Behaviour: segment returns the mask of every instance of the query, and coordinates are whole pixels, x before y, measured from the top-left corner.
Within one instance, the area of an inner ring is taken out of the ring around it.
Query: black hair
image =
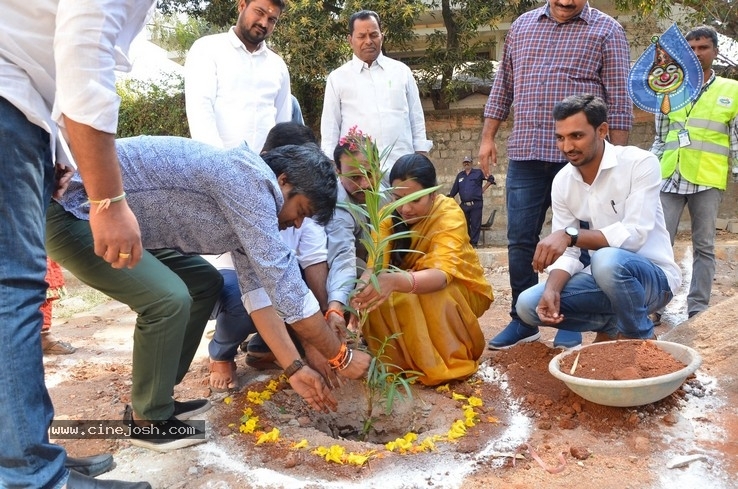
[[[570,96],[555,104],[553,111],[553,117],[555,121],[560,121],[570,117],[580,112],[584,112],[588,123],[596,129],[607,121],[607,107],[604,101],[600,98],[591,94],[579,94]]]
[[[702,25],[692,29],[686,34],[685,39],[688,41],[704,38],[712,39],[713,47],[718,48],[718,34],[716,30],[712,27],[707,25]]]
[[[427,156],[417,153],[413,153],[402,156],[398,159],[393,166],[390,172],[389,179],[391,185],[397,180],[412,180],[419,184],[423,189],[427,189],[437,186],[437,179],[435,167],[432,162]],[[398,268],[401,267],[404,257],[411,244],[411,237],[405,237],[392,242],[392,250],[390,253],[390,263]],[[393,232],[399,232],[408,231],[409,227],[402,219],[396,210],[392,215],[393,223]]]
[[[379,153],[376,145],[369,136],[365,135],[359,131],[359,134],[353,133],[350,130],[349,134],[341,138],[334,150],[333,157],[337,173],[341,174],[341,165],[340,160],[341,156],[348,154],[351,155],[356,155],[360,154],[364,151],[369,151],[373,153],[374,157],[378,160],[379,158]]]
[[[312,129],[308,126],[293,122],[279,122],[269,131],[262,149],[262,153],[286,145],[301,145],[309,143],[317,144],[317,139]]]
[[[312,217],[318,224],[325,225],[331,218],[335,210],[337,198],[337,179],[332,163],[316,144],[309,143],[302,145],[287,145],[276,148],[260,155],[276,176],[285,175],[287,183],[294,186],[288,196],[304,195],[308,198],[313,213]]]
[[[393,166],[390,172],[389,179],[390,184],[395,180],[414,180],[424,189],[437,186],[436,170],[431,160],[425,155],[416,153],[412,153],[403,156],[398,159]]]
[[[352,35],[354,31],[354,25],[356,20],[366,20],[370,18],[374,18],[377,22],[381,33],[382,27],[380,18],[376,12],[369,10],[361,10],[352,14],[349,19],[349,35]]]
[[[278,9],[279,7],[281,12],[284,12],[286,8],[286,2],[283,0],[269,0],[271,4],[278,7]],[[245,0],[245,5],[249,5],[250,3],[254,1],[255,0]]]

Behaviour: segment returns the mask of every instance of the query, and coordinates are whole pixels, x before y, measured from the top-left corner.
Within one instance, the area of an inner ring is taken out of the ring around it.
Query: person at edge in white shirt
[[[261,152],[270,129],[278,123],[292,121],[293,107],[288,69],[283,59],[267,47],[266,39],[270,37],[285,6],[284,0],[238,0],[238,21],[227,32],[203,37],[194,42],[188,53],[185,64],[185,91],[186,111],[191,138],[224,149],[237,147],[244,142],[257,154]],[[205,259],[220,270],[226,280],[235,273],[230,254],[216,256],[204,255]],[[236,288],[238,283],[231,281]]]
[[[210,360],[210,387],[217,392],[239,388],[234,359],[241,344],[253,334],[258,335],[256,327],[243,305],[237,276],[230,252],[219,256],[211,263],[218,268],[224,280],[224,285],[210,319],[216,319],[214,334],[208,345]],[[295,256],[302,272],[304,281],[317,300],[322,312],[327,310],[327,292],[326,288],[328,273],[326,235],[325,228],[307,216],[299,227],[289,227],[280,231],[281,238]],[[259,344],[259,353],[269,350],[263,339],[252,336],[247,344]],[[257,364],[272,364],[273,354],[268,362],[258,358]],[[253,358],[254,352],[248,352]],[[250,358],[247,354],[247,365]]]
[[[351,127],[358,126],[366,134],[370,134],[378,146],[380,154],[391,147],[391,151],[382,163],[382,169],[385,173],[385,181],[395,161],[403,155],[416,152],[425,154],[432,149],[432,141],[426,139],[425,121],[417,85],[410,69],[402,63],[385,56],[381,53],[383,38],[379,16],[374,11],[362,10],[350,15],[348,41],[353,51],[352,59],[329,74],[327,80],[321,122],[321,147],[326,155],[331,155],[338,144],[341,136],[347,134]]]
[[[4,366],[0,371],[0,487],[70,488],[151,488],[149,484],[94,479],[64,467],[68,457],[63,447],[49,442],[48,428],[55,413],[45,385],[40,336],[42,317],[39,309],[46,296],[44,230],[46,208],[53,195],[61,196],[72,175],[71,160],[73,156],[85,183],[92,205],[96,209],[90,223],[94,239],[94,252],[115,268],[134,267],[142,256],[141,233],[137,222],[126,201],[115,146],[120,99],[116,93],[114,69],[130,70],[126,53],[134,36],[140,31],[154,2],[149,0],[123,2],[107,0],[5,0],[0,17],[0,167],[4,175],[0,183],[0,204],[3,216],[0,220],[0,353]],[[62,145],[60,129],[69,145],[71,156]]]
[[[185,64],[185,90],[186,112],[191,135],[193,139],[226,149],[236,147],[245,141],[254,152],[260,153],[268,132],[276,123],[290,121],[292,117],[292,101],[289,74],[287,66],[280,56],[268,48],[265,41],[270,37],[285,6],[284,0],[238,0],[238,22],[227,32],[203,37],[194,42],[188,53]]]
[[[681,272],[674,260],[669,234],[666,229],[659,194],[661,181],[659,160],[652,153],[633,146],[613,146],[608,141],[607,107],[602,99],[590,94],[571,96],[556,104],[553,111],[557,144],[569,162],[555,177],[552,188],[552,233],[537,244],[532,267],[539,272],[549,269],[547,281],[523,291],[517,303],[517,311],[525,325],[507,333],[517,335],[519,342],[536,340],[539,335],[538,324],[573,331],[595,331],[595,342],[621,338],[654,339],[654,326],[647,314],[664,307],[681,285]],[[583,269],[578,255],[583,248],[591,252],[591,265]],[[589,223],[589,229],[577,229],[580,221]]]

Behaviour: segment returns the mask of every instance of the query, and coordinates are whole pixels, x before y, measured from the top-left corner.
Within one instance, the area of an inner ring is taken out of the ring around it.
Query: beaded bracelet
[[[347,344],[344,342],[342,342],[338,352],[334,358],[327,360],[332,369],[336,369],[343,364],[347,355]]]
[[[126,198],[126,192],[123,192],[122,194],[116,197],[103,199],[101,200],[96,200],[88,199],[86,203],[94,205],[99,205],[95,213],[98,214],[103,211],[107,209],[112,203],[120,202]]]
[[[326,312],[324,316],[324,317],[327,322],[330,315],[331,314],[336,314],[340,316],[341,318],[345,318],[343,312],[335,308],[329,308]]]

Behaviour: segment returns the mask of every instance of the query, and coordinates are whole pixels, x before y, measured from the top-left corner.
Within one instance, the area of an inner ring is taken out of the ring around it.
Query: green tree
[[[688,30],[693,27],[702,24],[711,25],[720,33],[734,39],[738,38],[738,3],[732,0],[616,0],[615,4],[618,11],[625,11],[634,12],[639,20],[653,18],[670,20],[676,22],[683,31]]]
[[[453,2],[449,0],[434,0],[430,6],[434,11],[431,15],[435,18],[439,12],[444,24],[444,30],[438,29],[426,36],[425,53],[418,64],[421,74],[419,78],[421,89],[430,93],[435,109],[449,109],[449,104],[471,88],[473,78],[487,80],[492,78],[493,64],[488,55],[489,51],[494,47],[491,41],[479,39],[478,30],[483,27],[495,28],[495,24],[504,17],[516,16],[528,9],[534,4],[535,0],[520,0],[513,2],[498,0],[469,0]]]
[[[117,84],[117,91],[121,99],[121,103],[119,112],[118,137],[128,137],[140,135],[167,135],[189,137],[189,129],[185,112],[184,87],[184,79],[178,75],[170,75],[157,82],[150,82],[132,79],[122,81]]]
[[[203,19],[198,17],[182,16],[175,14],[166,14],[156,13],[150,23],[151,41],[170,52],[176,52],[181,62],[183,62],[187,52],[194,42],[201,37],[210,34],[218,32],[217,28]]]
[[[641,44],[648,44],[651,36],[658,33],[662,30],[657,21],[663,26],[664,21],[675,22],[684,33],[699,25],[705,24],[714,27],[718,33],[722,34],[734,40],[738,38],[738,3],[732,0],[616,0],[616,6],[619,10],[635,12],[636,20],[633,24],[635,32],[631,31],[631,37],[642,40]],[[722,76],[738,79],[738,64],[719,53],[717,62],[723,66],[715,70]]]
[[[300,102],[306,122],[316,130],[321,113],[326,75],[351,57],[351,50],[347,43],[348,17],[356,10],[373,9],[380,15],[386,35],[386,42],[392,46],[405,47],[413,38],[412,28],[417,17],[425,8],[421,0],[372,0],[364,3],[357,0],[339,1],[291,0],[282,15],[270,40],[270,44],[285,60],[289,66],[293,93]],[[193,2],[189,0],[164,0],[159,2],[159,11],[168,14],[183,13],[205,22],[211,26],[211,31],[222,31],[237,22],[236,0],[208,0],[201,2]]]

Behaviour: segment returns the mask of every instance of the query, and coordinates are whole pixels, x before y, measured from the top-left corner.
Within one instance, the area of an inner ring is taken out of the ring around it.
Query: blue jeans
[[[552,182],[556,174],[564,167],[566,163],[555,163],[540,161],[528,161],[510,160],[506,180],[507,234],[510,284],[512,291],[512,306],[510,314],[514,322],[519,319],[516,310],[516,304],[520,294],[538,283],[538,274],[533,270],[532,262],[546,216],[547,211],[551,204],[551,192]]]
[[[223,268],[220,272],[225,282],[211,315],[211,319],[216,319],[215,333],[208,346],[209,354],[211,359],[220,361],[231,360],[236,357],[238,346],[251,334],[257,332],[255,325],[246,311],[241,298],[240,288],[235,270]]]
[[[39,309],[46,296],[45,215],[53,187],[53,169],[49,133],[28,121],[24,114],[4,99],[0,98],[0,212],[0,342],[0,358],[3,364],[0,373],[0,487],[60,488],[66,481],[68,471],[64,468],[65,452],[63,447],[49,443],[47,430],[53,417],[53,407],[45,385],[40,335],[42,315]]]
[[[667,305],[673,296],[666,277],[663,271],[649,260],[635,253],[618,248],[602,248],[591,255],[591,275],[581,272],[574,274],[560,293],[560,312],[565,319],[555,327],[566,330],[582,332],[587,331],[603,332],[614,338],[619,333],[628,338],[651,338],[654,333],[653,324],[647,315]],[[517,311],[521,320],[528,325],[535,326],[541,324],[536,309],[546,284],[540,284],[523,292],[518,298]]]

